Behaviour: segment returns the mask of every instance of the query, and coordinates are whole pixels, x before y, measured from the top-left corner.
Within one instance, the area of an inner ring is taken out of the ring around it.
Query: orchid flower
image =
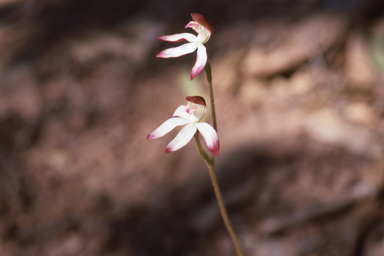
[[[206,104],[204,98],[200,96],[189,96],[185,98],[188,102],[187,106],[183,105],[179,106],[174,113],[172,118],[167,120],[156,129],[148,135],[147,139],[155,139],[163,136],[178,126],[185,125],[171,142],[167,146],[165,150],[166,153],[175,151],[186,145],[192,138],[198,130],[204,139],[209,151],[219,157],[219,142],[218,135],[214,128],[207,123],[201,121],[206,112]]]
[[[191,71],[191,80],[193,80],[204,68],[207,62],[207,54],[206,49],[204,45],[209,39],[213,31],[213,26],[210,21],[200,14],[196,13],[191,13],[192,19],[195,20],[190,22],[184,27],[186,28],[190,27],[198,33],[197,37],[195,34],[187,33],[182,33],[171,35],[162,36],[157,39],[169,42],[176,42],[187,41],[189,42],[180,46],[164,50],[157,55],[157,57],[162,58],[171,58],[178,57],[194,52],[197,48],[197,56],[196,61]]]

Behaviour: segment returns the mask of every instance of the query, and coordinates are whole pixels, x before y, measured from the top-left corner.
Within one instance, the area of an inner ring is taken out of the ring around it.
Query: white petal
[[[184,27],[187,28],[189,27],[195,30],[198,34],[197,38],[197,42],[202,43],[203,43],[207,42],[210,37],[211,33],[208,29],[201,24],[195,21],[191,21]]]
[[[177,57],[191,53],[196,50],[198,46],[197,43],[187,43],[180,46],[172,48],[167,48],[169,49],[164,50],[157,55],[157,57],[162,58],[170,58]]]
[[[180,131],[177,135],[167,146],[165,152],[172,152],[177,150],[181,148],[187,144],[192,138],[196,132],[197,129],[195,124],[193,123],[191,123],[187,125],[182,129]]]
[[[184,27],[187,28],[191,28],[197,32],[199,35],[202,25],[195,21],[191,21]]]
[[[182,41],[195,42],[197,39],[198,38],[194,35],[190,33],[178,33],[180,34],[168,35],[159,37],[158,39],[169,42],[178,42]]]
[[[175,111],[173,115],[173,117],[182,117],[188,119],[189,117],[186,118],[186,115],[184,114],[189,114],[186,111],[186,106],[184,105],[182,105],[178,107]]]
[[[183,118],[175,117],[174,117],[167,120],[156,129],[147,136],[147,139],[155,139],[163,136],[175,128],[175,127],[183,125],[190,123],[190,121]]]
[[[192,114],[187,112],[187,106],[186,106],[183,105],[178,107],[173,115],[175,117],[180,117],[188,120],[191,122],[197,122],[201,119],[201,115],[205,114],[204,110],[201,110],[197,109],[199,112],[195,112]],[[201,114],[200,112],[201,112],[204,112]],[[195,115],[198,114],[199,116]],[[204,105],[203,107],[205,108]]]
[[[173,115],[175,117],[179,117],[189,120],[191,122],[197,122],[198,120],[195,116],[191,115],[190,114],[186,112],[186,106],[184,105],[180,105],[182,106],[179,106],[176,110]]]
[[[218,135],[214,128],[210,125],[207,123],[203,123],[205,122],[201,123],[196,123],[196,125],[199,131],[204,139],[208,149],[210,152],[218,156],[219,156],[219,151],[220,147],[219,142]]]
[[[193,80],[204,68],[207,62],[207,54],[205,46],[203,44],[199,44],[198,46],[197,55],[196,61],[191,71],[191,80]]]

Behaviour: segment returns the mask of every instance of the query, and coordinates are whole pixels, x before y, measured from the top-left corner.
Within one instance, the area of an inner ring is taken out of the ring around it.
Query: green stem
[[[239,240],[235,232],[227,213],[221,192],[218,181],[216,176],[214,164],[214,157],[213,153],[210,158],[204,150],[201,144],[199,137],[199,132],[196,132],[195,137],[196,142],[200,153],[202,157],[205,161],[207,165],[210,175],[214,189],[215,194],[217,199],[221,215],[224,222],[226,228],[231,237],[236,249],[238,256],[244,256]],[[209,86],[210,100],[211,106],[212,120],[214,129],[217,131],[217,125],[215,109],[212,81],[211,67],[209,62],[206,63],[205,69]]]
[[[196,132],[195,137],[196,142],[200,153],[202,157],[205,161],[207,165],[210,175],[214,190],[218,203],[221,215],[224,222],[226,228],[231,237],[232,240],[235,246],[237,253],[238,256],[244,256],[240,243],[232,225],[227,213],[219,185],[215,171],[214,162],[214,154],[210,159],[209,157],[202,147],[199,137],[199,132]]]
[[[237,253],[238,256],[244,256],[240,243],[231,223],[226,210],[222,196],[220,189],[215,172],[215,170],[214,165],[210,165],[207,163],[212,182],[216,196],[219,206],[221,215],[227,230],[231,237],[236,249]]]
[[[206,73],[209,87],[210,99],[212,116],[212,120],[214,129],[217,131],[217,125],[215,109],[214,99],[212,81],[212,76],[210,63],[207,61],[205,68]]]
[[[206,152],[204,150],[201,144],[199,137],[199,132],[197,131],[194,136],[195,136],[195,139],[200,153],[202,157],[205,161],[207,164],[208,165],[213,165],[213,159],[214,159],[212,155],[211,159]]]

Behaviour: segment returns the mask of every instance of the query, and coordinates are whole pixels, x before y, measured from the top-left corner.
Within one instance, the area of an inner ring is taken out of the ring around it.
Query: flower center
[[[190,104],[189,105],[186,110],[187,113],[191,115],[195,116],[194,114],[198,109],[198,107],[194,105]]]
[[[199,122],[205,114],[206,108],[204,105],[196,104],[189,102],[186,107],[185,111],[190,115],[194,123],[195,122]]]

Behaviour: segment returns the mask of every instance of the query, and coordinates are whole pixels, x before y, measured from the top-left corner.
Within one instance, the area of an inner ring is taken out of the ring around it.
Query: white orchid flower
[[[219,157],[219,143],[218,134],[212,126],[204,122],[200,122],[206,112],[206,104],[204,98],[200,96],[189,96],[185,98],[188,102],[187,106],[183,105],[179,106],[174,113],[172,118],[167,120],[156,129],[148,135],[147,139],[155,139],[163,136],[175,128],[175,127],[185,125],[171,142],[166,146],[165,152],[173,152],[185,146],[192,138],[198,130],[204,139],[209,151]]]
[[[157,39],[169,42],[175,42],[187,41],[188,43],[182,45],[177,47],[171,48],[164,50],[157,55],[157,57],[162,58],[173,58],[182,56],[194,52],[197,48],[197,56],[196,61],[191,71],[191,80],[195,78],[204,68],[207,62],[207,54],[206,49],[204,45],[209,39],[213,31],[213,26],[211,22],[202,15],[197,13],[191,13],[192,19],[195,20],[190,22],[184,27],[186,28],[190,27],[198,33],[197,37],[195,34],[187,33],[183,33],[171,35],[162,36]]]

